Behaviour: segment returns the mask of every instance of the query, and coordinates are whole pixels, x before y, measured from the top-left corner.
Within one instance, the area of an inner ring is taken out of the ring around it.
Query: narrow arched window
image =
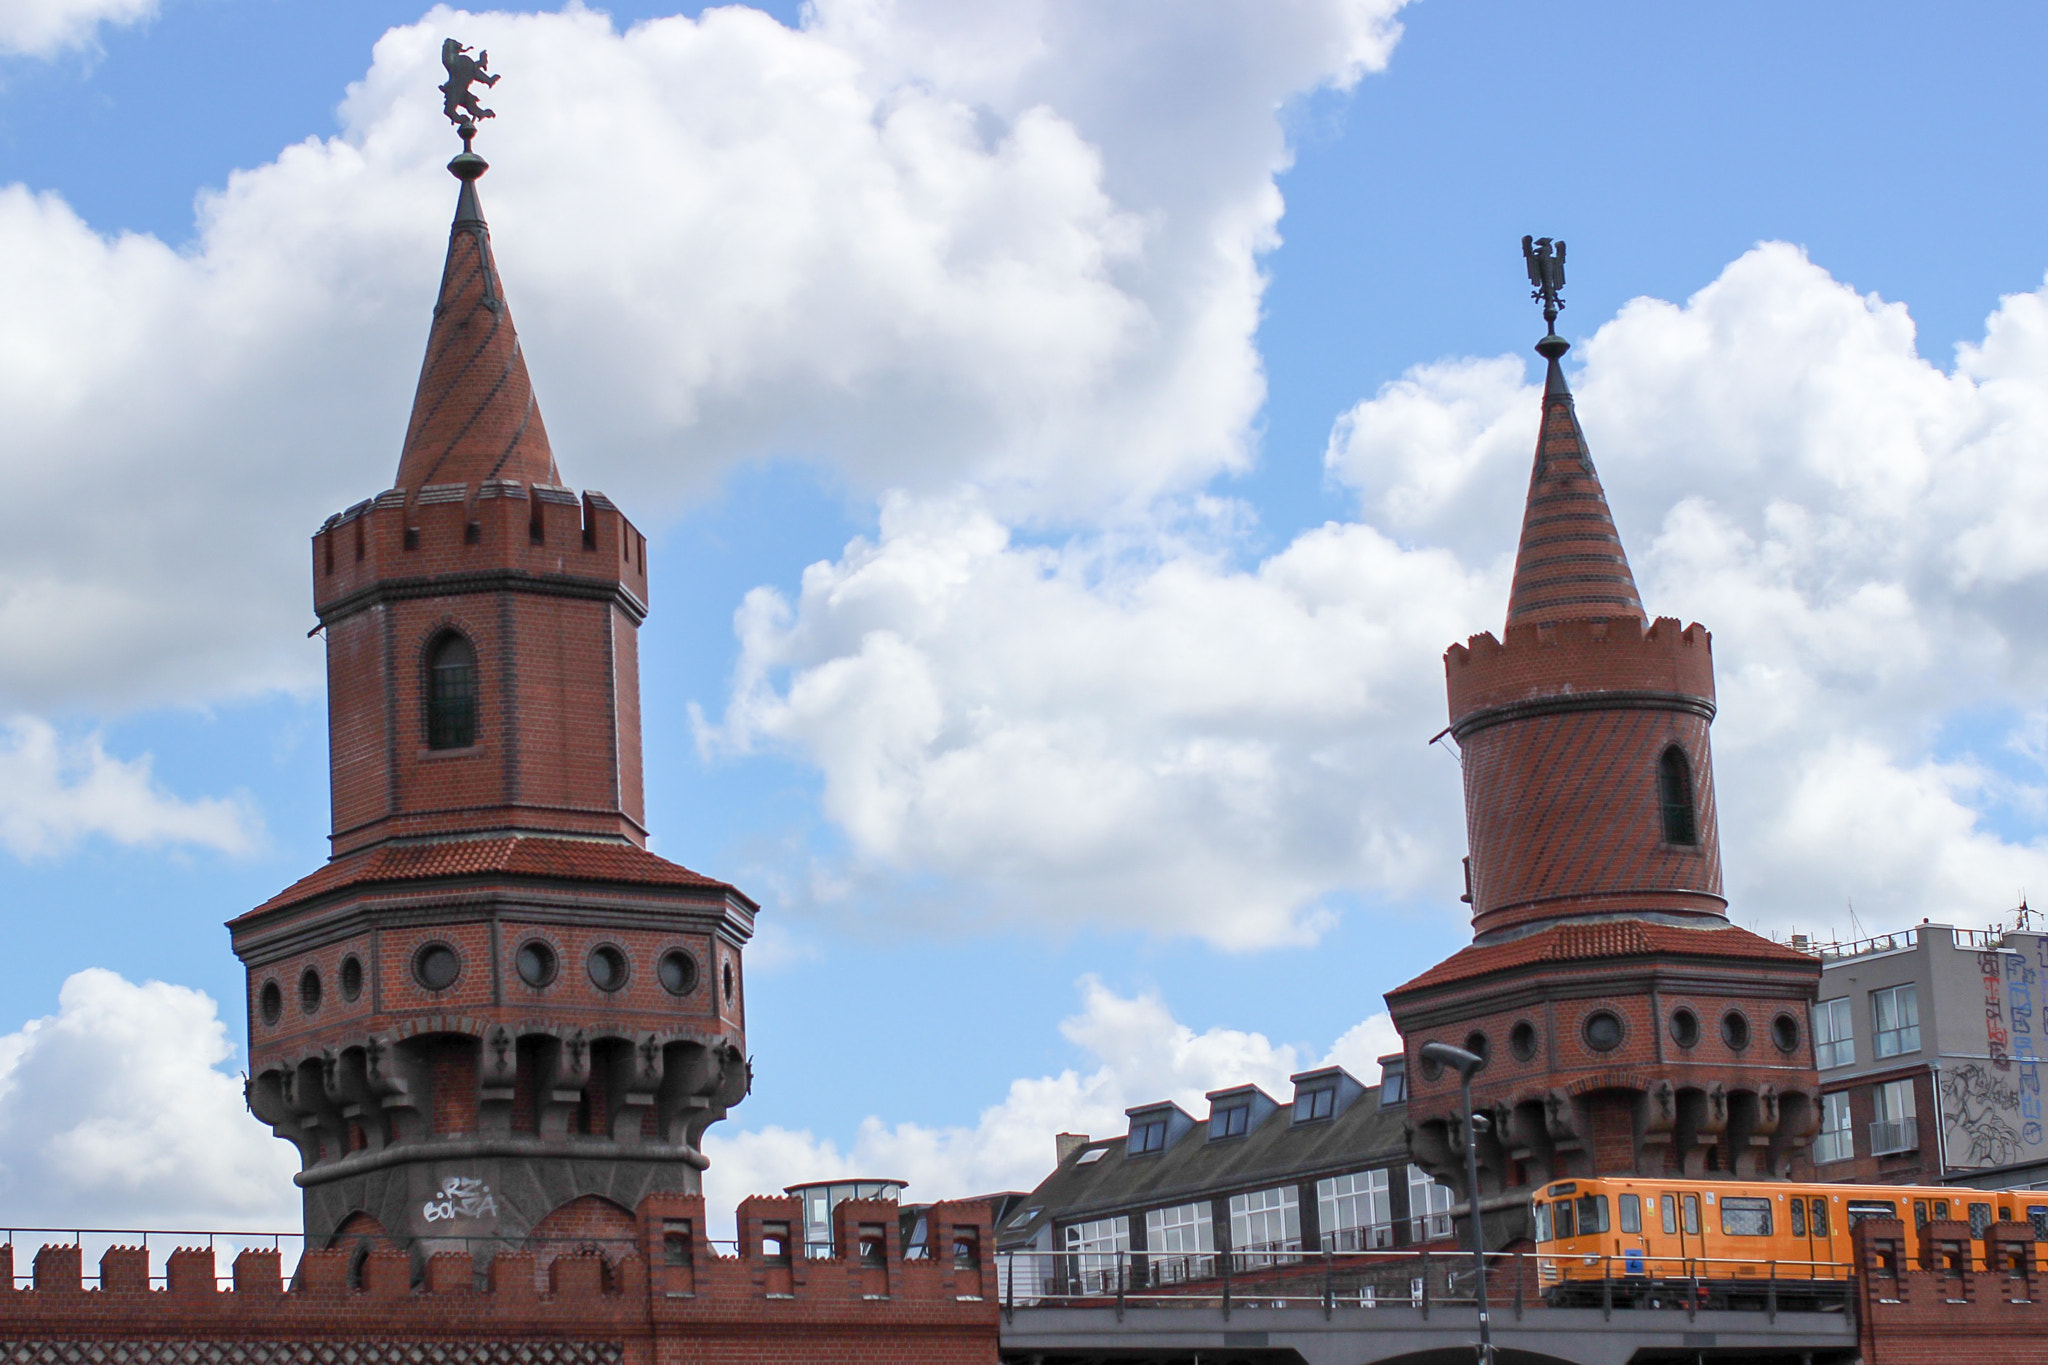
[[[1671,844],[1694,846],[1698,842],[1692,778],[1689,762],[1680,747],[1673,745],[1664,750],[1659,761],[1659,783],[1664,841]]]
[[[427,732],[429,748],[438,750],[470,747],[475,743],[477,724],[477,675],[475,650],[470,641],[459,633],[449,632],[435,644],[429,655],[427,685]]]

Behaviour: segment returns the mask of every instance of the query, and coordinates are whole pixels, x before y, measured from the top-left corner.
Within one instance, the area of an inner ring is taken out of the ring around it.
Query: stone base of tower
[[[1455,1072],[1430,1073],[1418,1055],[1425,1042],[1444,1041],[1487,1058],[1473,1083],[1474,1106],[1492,1120],[1478,1150],[1482,1202],[1573,1176],[1616,1175],[1782,1179],[1793,1159],[1808,1148],[1819,1124],[1819,1089],[1807,1019],[1820,969],[1818,960],[1736,928],[1703,929],[1621,920],[1559,925],[1510,942],[1469,948],[1386,996],[1407,1055],[1410,1150],[1415,1161],[1464,1196],[1466,1177],[1460,1090]],[[1487,1219],[1489,1237],[1502,1242],[1527,1231],[1508,1213]]]

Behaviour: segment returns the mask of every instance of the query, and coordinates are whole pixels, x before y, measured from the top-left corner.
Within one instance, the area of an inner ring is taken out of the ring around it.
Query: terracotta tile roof
[[[380,846],[334,860],[241,917],[245,919],[346,887],[492,874],[592,882],[607,882],[730,891],[732,887],[631,845],[522,835]]]
[[[1633,920],[1615,920],[1591,923],[1558,925],[1507,943],[1470,946],[1388,994],[1396,994],[1462,981],[1542,961],[1570,961],[1647,956],[1710,957],[1809,963],[1818,968],[1818,959],[1740,928],[1700,929]]]

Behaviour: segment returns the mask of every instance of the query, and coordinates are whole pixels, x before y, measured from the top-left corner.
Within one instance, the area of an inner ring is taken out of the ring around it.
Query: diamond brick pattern
[[[617,1365],[625,1355],[620,1342],[564,1340],[473,1341],[458,1340],[396,1341],[356,1339],[332,1341],[88,1340],[0,1342],[0,1365]]]
[[[1624,617],[1643,618],[1643,607],[1603,490],[1589,456],[1572,397],[1555,358],[1550,360],[1539,439],[1531,479],[1508,614],[1509,625],[1553,622],[1566,619]]]

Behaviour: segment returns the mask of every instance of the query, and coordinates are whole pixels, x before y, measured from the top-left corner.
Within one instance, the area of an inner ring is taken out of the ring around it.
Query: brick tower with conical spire
[[[1726,916],[1709,737],[1715,702],[1710,636],[1702,626],[1646,617],[1560,363],[1569,346],[1553,329],[1536,347],[1548,364],[1541,418],[1504,634],[1480,634],[1446,652],[1450,728],[1462,762],[1468,837],[1465,899],[1472,905],[1473,945],[1386,995],[1408,1062],[1410,1147],[1417,1162],[1462,1192],[1466,1183],[1457,1075],[1426,1069],[1418,1050],[1430,1040],[1461,1046],[1487,1059],[1474,1080],[1475,1107],[1492,1118],[1479,1146],[1480,1186],[1491,1241],[1518,1236],[1528,1188],[1562,1176],[1607,1174],[1779,1177],[1809,1144],[1818,1122],[1818,1082],[1807,1024],[1821,969],[1818,960],[1731,925]]]
[[[427,347],[394,487],[328,519],[313,539],[314,602],[327,641],[333,855],[326,865],[228,926],[247,971],[251,1110],[298,1149],[309,1245],[369,1239],[431,1249],[437,1239],[482,1238],[485,1246],[632,1230],[631,1209],[650,1191],[699,1191],[702,1133],[748,1092],[741,957],[757,907],[734,888],[646,851],[636,635],[648,602],[647,541],[603,495],[562,486],[494,259],[476,185],[486,166],[463,123],[464,151],[449,164],[461,187]]]

